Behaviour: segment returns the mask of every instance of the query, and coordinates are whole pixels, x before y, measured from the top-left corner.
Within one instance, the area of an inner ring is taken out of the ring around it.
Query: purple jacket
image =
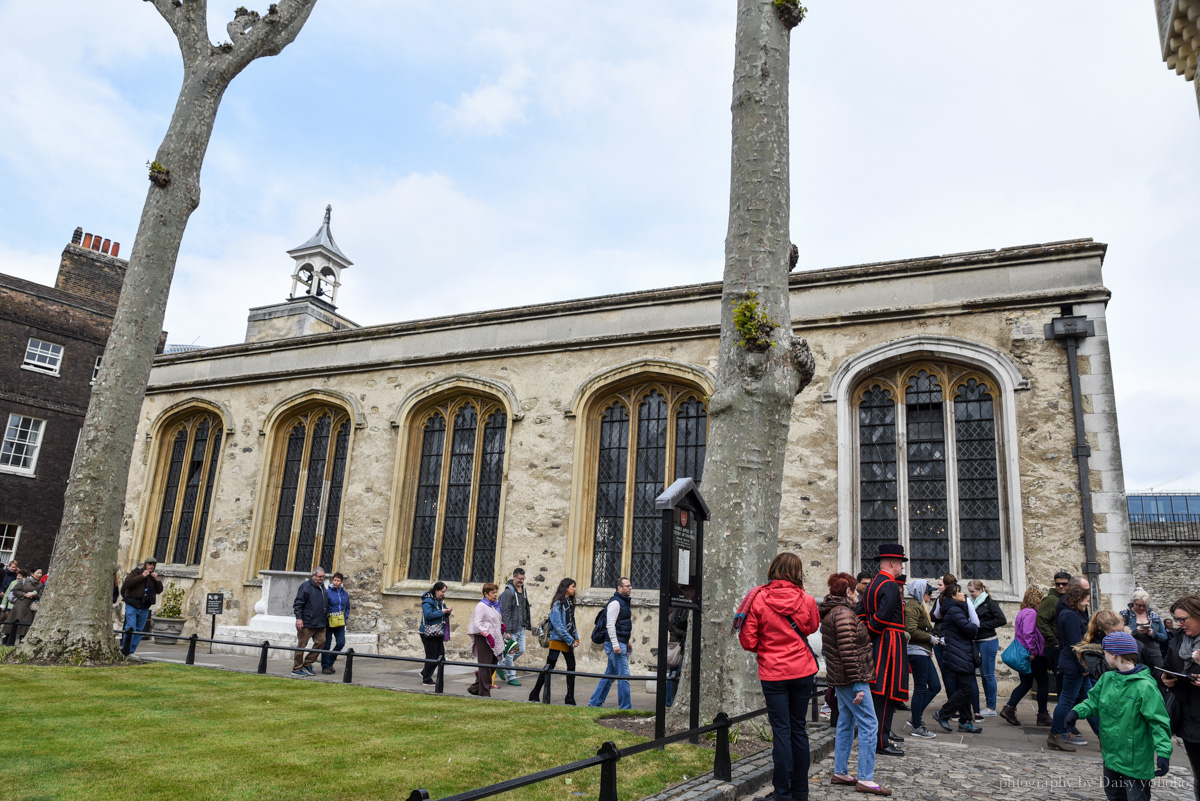
[[[1031,656],[1038,656],[1044,654],[1045,642],[1043,636],[1036,626],[1037,608],[1026,608],[1019,611],[1014,621],[1015,637],[1023,645],[1027,648]]]

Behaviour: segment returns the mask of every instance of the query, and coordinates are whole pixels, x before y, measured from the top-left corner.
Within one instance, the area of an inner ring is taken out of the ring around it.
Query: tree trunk
[[[200,202],[199,176],[221,98],[229,83],[249,63],[262,55],[274,55],[295,38],[316,0],[286,0],[265,17],[239,9],[228,29],[235,43],[214,47],[207,38],[206,1],[195,0],[177,5],[171,0],[155,0],[155,6],[175,31],[184,59],[184,80],[168,130],[150,168],[150,185],[129,261],[114,320],[77,448],[65,497],[64,514],[52,553],[51,571],[39,614],[14,657],[19,660],[56,664],[109,664],[121,658],[110,621],[112,572],[117,569],[119,536],[128,475],[140,413],[152,361],[158,349],[174,267],[188,219]]]
[[[732,112],[732,169],[717,384],[709,406],[709,435],[702,489],[713,517],[706,527],[704,551],[701,722],[708,722],[719,710],[734,715],[762,705],[752,654],[745,653],[729,630],[733,613],[748,588],[765,581],[766,568],[778,549],[780,510],[786,446],[794,397],[812,380],[813,362],[806,343],[791,336],[788,276],[790,272],[788,82],[790,31],[803,15],[797,7],[766,0],[738,0]],[[684,724],[688,712],[686,689],[672,711],[674,725]],[[690,677],[681,677],[681,688],[687,688]]]

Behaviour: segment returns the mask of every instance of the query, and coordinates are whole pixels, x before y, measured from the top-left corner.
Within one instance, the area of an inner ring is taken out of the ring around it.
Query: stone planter
[[[152,619],[152,625],[151,629],[152,635],[157,635],[161,634],[170,635],[181,635],[185,622],[185,618],[163,617],[154,616]],[[181,641],[168,637],[155,637],[153,638],[155,643],[171,645]]]

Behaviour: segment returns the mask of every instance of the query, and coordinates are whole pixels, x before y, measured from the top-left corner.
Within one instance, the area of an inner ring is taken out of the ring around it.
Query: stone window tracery
[[[672,481],[688,475],[699,482],[702,478],[707,435],[707,408],[702,394],[693,388],[655,382],[639,384],[605,395],[594,405],[589,421],[593,445],[590,463],[591,483],[592,587],[612,587],[619,575],[628,576],[636,587],[657,587],[659,575],[661,515],[654,507],[654,500]]]
[[[997,382],[976,370],[947,362],[922,362],[879,370],[861,381],[852,396],[857,415],[858,563],[869,567],[880,543],[898,542],[905,544],[909,557],[908,574],[934,578],[950,571],[962,579],[1006,580],[1004,503],[996,404]]]
[[[496,399],[480,395],[459,395],[422,408],[411,420],[410,450],[412,510],[406,578],[413,580],[482,583],[494,581],[508,421],[507,413]]]
[[[306,407],[283,416],[274,428],[275,444],[270,475],[271,497],[266,508],[270,509],[271,521],[258,559],[263,569],[308,572],[320,566],[331,572],[336,566],[338,537],[352,425],[350,415],[338,406],[318,405]]]
[[[198,565],[202,558],[217,470],[219,465],[223,433],[220,418],[214,413],[194,410],[161,429],[151,521],[153,534],[151,554],[160,564]]]

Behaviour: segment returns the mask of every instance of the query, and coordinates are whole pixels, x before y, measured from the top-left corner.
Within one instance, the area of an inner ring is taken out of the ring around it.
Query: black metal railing
[[[711,724],[690,729],[625,748],[619,749],[610,740],[601,745],[595,756],[472,790],[442,797],[436,801],[477,801],[544,781],[599,766],[600,770],[600,785],[598,801],[617,801],[617,765],[621,759],[688,739],[694,741],[701,735],[716,731],[713,776],[720,781],[732,781],[732,763],[729,747],[729,731],[732,726],[765,714],[768,709],[762,708],[732,718],[723,712],[718,713]],[[424,789],[414,789],[406,801],[433,801],[433,797]],[[814,690],[813,699],[818,697]]]
[[[1139,542],[1200,543],[1200,516],[1192,514],[1174,514],[1148,513],[1148,514],[1130,514],[1130,533],[1132,541]]]

